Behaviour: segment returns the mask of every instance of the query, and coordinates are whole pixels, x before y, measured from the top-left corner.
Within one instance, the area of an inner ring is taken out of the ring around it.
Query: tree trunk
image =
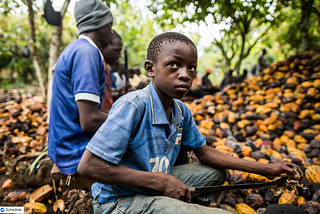
[[[47,98],[47,111],[48,113],[47,122],[49,122],[50,109],[51,103],[52,93],[53,75],[55,67],[55,64],[58,58],[60,53],[59,51],[61,44],[62,28],[62,24],[58,26],[53,26],[53,32],[50,46],[49,53],[49,58],[48,75],[48,79]]]
[[[241,41],[242,41],[240,54],[239,57],[238,62],[236,64],[235,69],[237,73],[238,77],[240,74],[241,63],[244,58],[244,56],[243,58],[245,46],[246,40],[246,36],[248,32],[244,32],[241,36]]]
[[[224,75],[225,74],[226,74],[228,69],[231,65],[231,62],[234,56],[234,52],[230,58],[228,57],[227,53],[224,48],[222,43],[215,39],[214,38],[215,45],[221,50],[225,63]]]
[[[312,10],[312,5],[313,7],[314,0],[301,0],[301,14],[299,26],[301,34],[301,43],[300,47],[302,51],[306,50],[307,49],[309,45],[308,40],[308,32],[310,25],[310,18]]]
[[[45,90],[44,83],[43,81],[41,68],[38,57],[38,53],[36,45],[35,27],[34,20],[34,12],[32,6],[32,0],[27,0],[28,11],[29,15],[29,19],[31,34],[31,40],[28,44],[32,54],[32,59],[34,67],[39,84],[39,85],[41,92],[42,97],[43,95],[44,100],[46,99],[46,95]]]
[[[61,41],[62,31],[62,23],[58,26],[53,26],[53,34],[51,40],[49,52],[49,57],[48,78],[47,99],[47,113],[48,117],[47,118],[47,122],[49,122],[50,116],[50,112],[52,93],[52,87],[55,65],[60,54]],[[60,13],[62,20],[67,10],[67,8],[71,0],[65,0],[65,1],[61,10]]]

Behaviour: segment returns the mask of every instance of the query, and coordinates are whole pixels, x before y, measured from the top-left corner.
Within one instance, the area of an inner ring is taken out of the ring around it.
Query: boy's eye
[[[189,69],[191,71],[195,71],[196,69],[196,67],[192,66],[190,66]]]
[[[178,68],[177,64],[173,62],[168,65],[173,68]]]

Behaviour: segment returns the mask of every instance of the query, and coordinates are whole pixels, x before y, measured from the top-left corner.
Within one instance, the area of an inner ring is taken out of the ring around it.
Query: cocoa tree
[[[41,91],[41,95],[45,98],[46,96],[43,78],[42,77],[42,69],[40,65],[38,54],[38,50],[36,44],[36,40],[35,27],[34,18],[33,1],[31,0],[26,0],[26,2],[28,9],[29,16],[30,32],[31,37],[30,38],[29,42],[27,43],[31,51],[33,64],[39,84],[40,89]]]
[[[229,1],[231,0],[213,1],[188,1],[186,0],[177,2],[172,0],[165,0],[163,1],[153,0],[149,8],[158,18],[160,22],[166,23],[174,25],[187,21],[200,24],[199,23],[203,22],[209,26],[211,24],[223,24],[227,27],[220,31],[220,38],[213,37],[214,43],[221,51],[224,57],[225,65],[227,67],[234,66],[237,71],[239,72],[242,60],[247,57],[252,49],[267,32],[274,23],[273,22],[277,15],[272,9],[276,6],[276,1],[270,0],[260,0],[254,1],[248,0],[244,1],[240,0]]]
[[[52,91],[53,75],[55,64],[60,54],[61,40],[63,26],[61,21],[60,25],[53,25],[53,31],[50,45],[49,54],[48,78],[47,99],[47,110],[49,116],[50,114],[50,108],[52,95]],[[60,12],[61,20],[63,20],[69,4],[71,0],[65,0],[61,10]],[[48,115],[47,122],[49,122],[49,117]]]
[[[300,11],[300,19],[298,24],[296,25],[300,33],[299,35],[300,39],[300,50],[305,50],[308,48],[313,47],[312,41],[314,40],[313,34],[311,30],[312,26],[317,26],[316,22],[317,23],[319,23],[320,19],[320,1],[318,0],[293,0],[289,1],[285,0],[280,0],[279,3],[283,6],[291,8],[291,9]],[[294,32],[294,35],[289,35],[290,37],[292,36],[297,37],[297,32]],[[317,19],[314,18],[317,17]]]

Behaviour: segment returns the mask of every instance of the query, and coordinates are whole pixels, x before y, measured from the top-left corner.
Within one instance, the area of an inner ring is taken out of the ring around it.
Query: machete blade
[[[209,193],[225,191],[232,190],[246,189],[263,187],[270,186],[283,183],[284,182],[287,180],[287,177],[282,177],[278,179],[270,182],[255,183],[237,184],[226,185],[224,186],[222,185],[214,186],[194,187],[190,187],[189,189],[191,193],[192,197],[194,195],[208,194]]]

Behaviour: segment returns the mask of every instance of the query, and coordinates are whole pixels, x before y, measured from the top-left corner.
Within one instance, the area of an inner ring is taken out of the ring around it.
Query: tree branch
[[[67,10],[69,4],[71,0],[65,0],[60,12],[61,18],[62,21]]]

